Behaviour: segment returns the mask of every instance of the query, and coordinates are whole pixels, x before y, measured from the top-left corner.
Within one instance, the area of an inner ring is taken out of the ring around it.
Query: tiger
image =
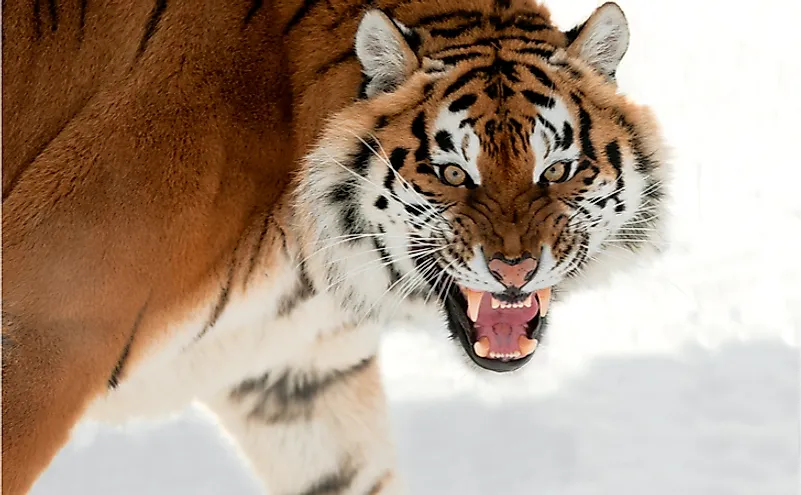
[[[11,495],[28,492],[83,418],[112,421],[163,415],[197,402],[213,414],[270,494],[398,494],[407,490],[396,465],[378,352],[382,331],[393,326],[431,329],[454,341],[456,350],[476,372],[514,372],[533,359],[545,340],[549,309],[562,295],[623,270],[658,248],[666,206],[668,168],[656,116],[619,90],[616,73],[631,38],[626,17],[616,3],[604,3],[572,30],[556,27],[547,8],[532,0],[232,0],[161,0],[134,2],[8,0],[3,5],[2,492]]]

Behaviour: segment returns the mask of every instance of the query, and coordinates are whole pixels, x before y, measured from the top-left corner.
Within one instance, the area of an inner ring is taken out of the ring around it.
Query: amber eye
[[[448,164],[442,171],[442,180],[447,184],[453,186],[460,186],[464,185],[467,180],[467,175],[465,171],[460,167],[456,165]]]
[[[566,161],[561,161],[553,164],[544,171],[541,177],[542,181],[550,183],[558,183],[567,180],[570,172],[570,163]]]

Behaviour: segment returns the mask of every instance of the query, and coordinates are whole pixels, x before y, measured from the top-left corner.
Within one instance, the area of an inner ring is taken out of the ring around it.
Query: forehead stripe
[[[471,107],[477,100],[477,95],[469,93],[458,98],[451,103],[448,108],[450,112],[457,113],[461,111],[465,110]]]
[[[415,160],[420,161],[425,160],[428,156],[428,137],[426,132],[425,119],[424,113],[421,111],[415,118],[412,124],[411,129],[412,133],[420,142],[419,146],[415,152]]]
[[[561,144],[563,149],[568,149],[573,142],[574,137],[573,136],[573,128],[568,122],[564,122],[563,127],[563,131],[562,140]]]
[[[443,130],[439,130],[435,135],[435,139],[438,145],[441,150],[446,152],[455,151],[455,149],[451,134],[447,131]]]
[[[534,91],[528,90],[523,90],[522,93],[527,100],[533,104],[538,106],[543,107],[550,109],[554,107],[555,101],[553,98]]]
[[[553,88],[556,86],[553,82],[542,69],[534,65],[528,64],[522,64],[537,80],[547,88]]]
[[[526,54],[538,56],[546,59],[550,59],[553,56],[554,52],[553,50],[547,48],[533,47],[526,47],[513,50],[520,54]]]
[[[489,68],[484,66],[472,68],[460,76],[446,89],[443,95],[446,98],[459,90],[477,77],[486,75]]]

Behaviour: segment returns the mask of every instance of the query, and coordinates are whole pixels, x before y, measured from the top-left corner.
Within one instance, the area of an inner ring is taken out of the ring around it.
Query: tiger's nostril
[[[535,272],[537,266],[537,262],[534,258],[527,254],[522,257],[511,259],[507,258],[501,253],[496,253],[488,263],[488,267],[490,271],[496,279],[508,287],[520,288],[532,278]]]

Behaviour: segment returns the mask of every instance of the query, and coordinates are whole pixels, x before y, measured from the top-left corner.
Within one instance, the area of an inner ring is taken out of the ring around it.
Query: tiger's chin
[[[550,288],[526,294],[520,293],[513,298],[503,295],[477,291],[454,285],[443,301],[450,331],[453,337],[460,342],[465,352],[475,364],[484,369],[496,372],[507,372],[517,370],[531,360],[544,334],[546,325],[545,319],[550,301]]]

